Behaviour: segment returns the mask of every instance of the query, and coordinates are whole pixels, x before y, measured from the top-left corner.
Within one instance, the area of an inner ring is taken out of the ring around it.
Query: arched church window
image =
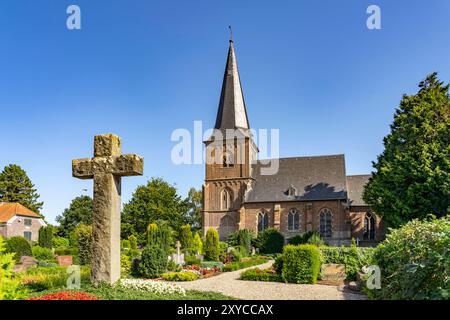
[[[288,213],[288,230],[291,231],[296,231],[300,229],[300,213],[296,210],[298,209],[290,209]]]
[[[364,219],[364,228],[363,239],[366,240],[374,240],[375,238],[375,233],[376,229],[375,225],[375,217],[370,213],[366,213]]]
[[[258,232],[261,232],[268,228],[269,224],[269,216],[267,212],[263,211],[260,211],[258,215]]]
[[[228,210],[231,208],[231,204],[232,200],[231,193],[228,189],[223,189],[221,193],[221,210]]]
[[[320,212],[320,229],[319,227],[320,236],[324,238],[328,238],[332,237],[332,214],[331,210],[327,208],[323,208]]]

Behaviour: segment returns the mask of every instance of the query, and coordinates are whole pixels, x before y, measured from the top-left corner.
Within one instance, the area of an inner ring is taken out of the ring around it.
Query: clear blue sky
[[[407,0],[386,1],[376,0],[215,1],[207,0],[173,1],[27,0],[2,0],[0,6],[0,124],[0,168],[13,162],[22,166],[35,184],[45,204],[43,212],[50,223],[85,188],[92,193],[92,182],[71,178],[71,159],[92,156],[94,134],[113,132],[122,137],[124,152],[142,154],[145,158],[145,176],[123,179],[123,202],[128,201],[135,187],[154,175],[176,184],[183,197],[191,186],[201,188],[204,172],[203,165],[172,165],[170,152],[174,144],[170,139],[171,132],[178,127],[192,130],[194,120],[203,120],[206,127],[214,126],[228,44],[228,24],[233,26],[236,52],[251,126],[255,128],[280,128],[280,156],[312,155],[346,153],[348,175],[371,172],[371,163],[382,150],[382,142],[403,93],[415,93],[420,80],[433,71],[438,71],[442,80],[450,82],[450,0],[415,1]],[[82,30],[70,31],[66,28],[66,7],[71,4],[80,5],[82,13]],[[382,30],[368,30],[366,9],[370,3],[380,5],[382,12]]]

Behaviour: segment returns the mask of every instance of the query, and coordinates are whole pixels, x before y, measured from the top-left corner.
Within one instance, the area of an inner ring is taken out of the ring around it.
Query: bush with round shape
[[[27,239],[23,237],[19,236],[9,238],[6,242],[6,252],[11,253],[15,253],[14,258],[16,262],[19,262],[22,256],[32,256],[32,251],[31,246]]]
[[[257,241],[258,247],[260,253],[269,254],[280,253],[282,252],[285,241],[283,236],[277,229],[273,228],[269,228],[258,234]]]
[[[439,299],[446,300],[450,299],[450,283],[449,279],[450,271],[450,216],[439,219],[432,218],[426,221],[413,220],[399,229],[393,230],[387,236],[386,240],[375,248],[373,263],[379,266],[381,270],[381,290],[367,290],[369,297],[383,299]]]
[[[288,245],[284,247],[283,254],[282,276],[284,280],[290,283],[309,284],[315,284],[320,271],[320,252],[316,245],[300,245],[296,246],[292,245]]]
[[[166,251],[161,247],[157,245],[148,245],[142,252],[141,260],[139,264],[139,273],[143,276],[149,278],[156,278],[160,276],[167,270],[168,260],[168,256]]]
[[[219,261],[219,236],[217,230],[213,228],[209,228],[206,234],[205,241],[204,249],[205,255],[205,259],[211,261]]]

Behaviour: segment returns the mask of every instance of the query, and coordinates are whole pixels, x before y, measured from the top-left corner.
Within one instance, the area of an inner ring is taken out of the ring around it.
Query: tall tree
[[[201,227],[201,216],[203,201],[203,195],[201,190],[196,190],[195,188],[191,188],[188,193],[188,196],[186,200],[187,205],[188,209],[185,219],[185,223],[190,225],[193,231],[198,231]]]
[[[43,202],[39,202],[38,200],[40,196],[37,192],[34,185],[29,178],[24,170],[19,165],[11,164],[6,166],[0,174],[0,202],[17,202],[21,204],[34,212],[39,213],[43,206]]]
[[[59,223],[58,234],[59,235],[64,237],[68,237],[69,235],[78,225],[83,224],[88,225],[92,224],[93,206],[93,201],[91,197],[83,195],[85,196],[80,196],[73,199],[69,207],[64,210],[62,214],[57,216],[55,220]]]
[[[152,178],[146,185],[138,186],[132,196],[132,199],[124,206],[122,214],[122,238],[125,238],[132,234],[136,236],[140,244],[145,243],[145,237],[148,225],[159,220],[166,221],[173,230],[178,230],[183,223],[183,218],[187,211],[186,201],[182,200],[178,194],[176,188],[160,178]]]
[[[415,218],[423,218],[430,214],[438,216],[444,216],[450,212],[450,110],[449,85],[445,85],[437,79],[437,74],[433,73],[419,84],[419,92],[413,96],[404,95],[399,107],[396,111],[390,134],[384,138],[384,151],[373,164],[375,171],[365,188],[362,198],[392,227],[397,227]]]

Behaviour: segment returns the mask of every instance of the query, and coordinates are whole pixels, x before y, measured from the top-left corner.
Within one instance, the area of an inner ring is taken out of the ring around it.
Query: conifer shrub
[[[258,234],[256,242],[260,253],[269,254],[280,253],[282,252],[285,241],[284,237],[277,229],[273,228],[269,228]]]
[[[209,228],[206,234],[204,249],[205,255],[205,259],[211,261],[219,261],[219,238],[218,231],[213,228]]]
[[[19,262],[22,256],[32,256],[32,251],[31,246],[27,239],[23,237],[19,236],[9,238],[6,242],[6,252],[11,253],[15,253],[14,258],[16,262]]]
[[[87,265],[91,263],[92,253],[92,226],[88,225],[80,224],[82,225],[77,226],[75,230],[75,234],[78,251],[78,257],[80,265]]]
[[[191,226],[187,224],[182,226],[181,226],[179,234],[179,239],[181,246],[182,250],[187,252],[191,252],[193,243],[193,238],[191,228]]]
[[[43,248],[47,248],[51,249],[52,247],[53,231],[53,227],[49,225],[47,226],[42,227],[39,229],[38,242],[39,246]]]
[[[141,259],[139,265],[139,273],[143,276],[149,278],[156,278],[162,275],[167,270],[168,260],[168,256],[166,251],[161,246],[157,245],[149,245],[142,251]]]

